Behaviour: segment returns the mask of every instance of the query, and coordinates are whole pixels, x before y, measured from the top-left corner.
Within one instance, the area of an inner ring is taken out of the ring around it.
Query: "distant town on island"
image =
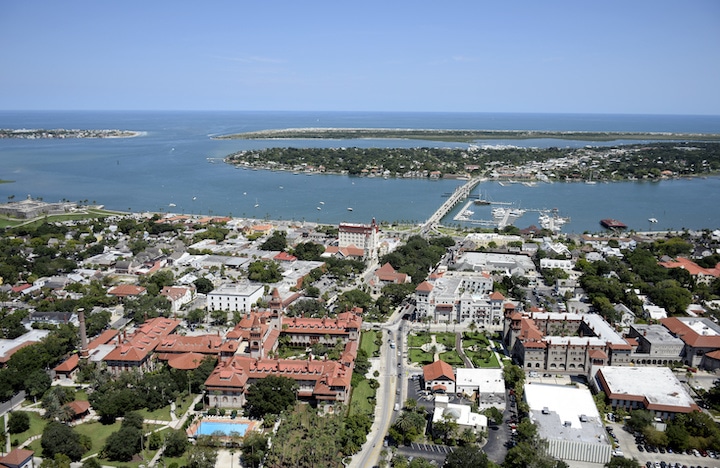
[[[142,132],[125,130],[107,129],[12,129],[0,129],[0,139],[57,139],[80,138],[126,138],[138,136]]]
[[[612,147],[552,148],[487,147],[473,146],[466,148],[361,148],[353,147],[331,148],[306,148],[280,147],[239,151],[226,157],[224,161],[238,167],[311,173],[329,173],[376,177],[429,178],[460,178],[484,176],[500,180],[527,181],[597,181],[653,179],[707,175],[720,172],[720,144],[711,142],[659,142]]]

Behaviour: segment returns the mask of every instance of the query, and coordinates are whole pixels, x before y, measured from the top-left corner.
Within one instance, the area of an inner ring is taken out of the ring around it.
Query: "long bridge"
[[[422,225],[422,233],[423,235],[427,234],[436,227],[445,216],[461,201],[469,197],[471,192],[484,178],[478,177],[471,179],[464,184],[456,188],[455,190],[441,206],[437,211],[432,214],[430,218]]]

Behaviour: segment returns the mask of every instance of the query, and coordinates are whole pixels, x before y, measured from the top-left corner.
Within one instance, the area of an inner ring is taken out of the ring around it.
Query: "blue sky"
[[[640,1],[476,1],[212,1],[57,1],[9,0],[0,4],[0,110],[61,109],[426,111],[679,114],[720,114],[720,1]]]

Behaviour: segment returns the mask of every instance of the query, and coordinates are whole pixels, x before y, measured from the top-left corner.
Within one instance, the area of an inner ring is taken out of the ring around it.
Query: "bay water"
[[[164,112],[96,111],[40,112],[0,111],[0,128],[55,129],[118,129],[144,132],[139,137],[116,139],[62,139],[40,140],[0,139],[0,179],[14,181],[0,185],[0,201],[30,197],[51,201],[67,200],[94,202],[115,210],[185,213],[333,223],[378,221],[423,222],[444,202],[443,195],[452,191],[464,181],[444,180],[364,178],[334,175],[298,175],[288,172],[237,169],[220,161],[223,157],[235,151],[276,146],[309,147],[468,147],[464,144],[410,140],[212,140],[214,135],[279,128],[330,127],[583,131],[720,133],[720,116],[665,116],[552,114],[305,112]],[[521,228],[538,223],[536,210],[556,208],[572,220],[562,228],[564,232],[599,232],[601,218],[616,218],[635,230],[719,228],[720,222],[720,177],[668,180],[657,182],[619,182],[606,184],[558,183],[531,186],[484,182],[474,192],[528,210],[515,224]],[[602,142],[539,139],[535,140],[487,140],[477,144],[572,147],[633,143],[628,141]],[[473,206],[474,218],[490,219],[490,207]],[[452,217],[459,207],[444,222],[453,224]],[[651,225],[648,218],[659,220]]]

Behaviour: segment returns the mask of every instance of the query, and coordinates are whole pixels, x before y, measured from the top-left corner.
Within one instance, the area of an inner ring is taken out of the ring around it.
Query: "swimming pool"
[[[201,421],[195,433],[196,436],[203,435],[211,435],[217,432],[221,432],[228,437],[233,432],[237,433],[242,437],[243,437],[251,424],[243,422],[221,421]]]

